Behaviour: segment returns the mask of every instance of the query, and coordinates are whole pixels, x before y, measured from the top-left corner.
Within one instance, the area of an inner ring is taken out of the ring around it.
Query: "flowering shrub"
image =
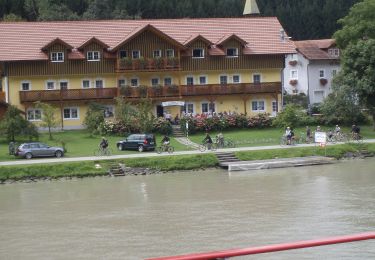
[[[168,135],[172,134],[172,126],[170,122],[164,118],[162,117],[160,117],[156,119],[155,120],[153,123],[153,132],[157,132],[162,134],[164,135]]]
[[[262,113],[252,117],[250,117],[243,114],[219,115],[210,116],[204,115],[188,116],[182,117],[180,122],[182,131],[186,131],[186,121],[189,125],[189,133],[194,133],[198,131],[203,131],[222,130],[236,128],[261,128],[268,127],[272,125],[272,120],[267,113]]]

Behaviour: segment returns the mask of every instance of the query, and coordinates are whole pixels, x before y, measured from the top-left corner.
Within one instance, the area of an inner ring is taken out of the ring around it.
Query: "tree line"
[[[0,0],[0,18],[5,21],[40,21],[63,20],[86,20],[109,19],[147,19],[175,18],[226,17],[241,17],[244,9],[245,0],[127,0]],[[347,15],[351,6],[362,0],[258,0],[258,5],[262,16],[277,16],[289,35],[295,40],[330,38],[339,27],[337,20]]]

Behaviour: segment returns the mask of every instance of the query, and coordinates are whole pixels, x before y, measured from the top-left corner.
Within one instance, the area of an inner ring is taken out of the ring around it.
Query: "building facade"
[[[309,104],[314,104],[321,103],[332,91],[331,87],[333,79],[340,69],[340,65],[339,61],[340,51],[336,46],[334,40],[330,39],[326,39],[322,40],[295,41],[297,53],[295,54],[290,54],[286,56],[286,64],[284,72],[284,81],[283,83],[285,91],[289,94],[296,94],[303,93],[308,96]]]
[[[182,112],[191,113],[234,112],[252,115],[263,111],[274,115],[279,111],[281,99],[281,76],[284,65],[285,55],[295,52],[293,43],[280,36],[281,26],[276,18],[268,17],[251,17],[247,18],[222,18],[200,19],[93,21],[14,23],[0,23],[0,69],[2,73],[2,89],[5,101],[25,111],[28,121],[40,122],[42,111],[34,107],[37,100],[56,106],[56,116],[64,129],[82,128],[89,102],[98,102],[106,107],[105,116],[112,117],[115,111],[115,98],[120,97],[134,104],[145,98],[152,100],[154,114],[160,116],[168,112],[174,117]]]

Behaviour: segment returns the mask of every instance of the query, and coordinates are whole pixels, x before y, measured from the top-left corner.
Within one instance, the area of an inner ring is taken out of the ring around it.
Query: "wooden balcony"
[[[6,100],[5,96],[5,92],[0,91],[0,102],[5,102]]]
[[[90,100],[107,99],[111,99],[115,98],[118,94],[118,88],[91,88],[87,89],[78,89],[56,90],[46,90],[24,91],[20,91],[20,102],[32,102],[39,101],[44,102],[59,101]]]
[[[118,60],[116,68],[117,73],[118,72],[129,71],[157,71],[180,70],[180,62],[178,58],[174,58],[170,59],[164,58],[156,59],[144,58],[146,59],[124,60]]]
[[[149,87],[141,86],[143,87],[127,87],[124,91],[120,91],[120,95],[130,99],[147,98],[163,99],[172,97],[177,98],[181,97],[202,96],[211,96],[234,95],[252,94],[265,93],[281,93],[281,82],[274,82],[270,83],[264,83],[254,84],[250,83],[234,84],[220,85],[216,84],[200,85],[191,85],[171,86]]]

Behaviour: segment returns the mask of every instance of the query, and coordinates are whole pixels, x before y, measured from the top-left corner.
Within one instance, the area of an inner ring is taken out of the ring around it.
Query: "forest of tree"
[[[200,17],[238,17],[242,16],[245,0],[123,0],[0,0],[0,18],[5,21],[19,21],[23,20],[30,21],[69,20],[114,19],[169,18]],[[277,16],[288,34],[295,40],[326,38],[330,38],[335,31],[339,28],[337,20],[347,15],[351,6],[362,0],[257,0],[262,16]]]

